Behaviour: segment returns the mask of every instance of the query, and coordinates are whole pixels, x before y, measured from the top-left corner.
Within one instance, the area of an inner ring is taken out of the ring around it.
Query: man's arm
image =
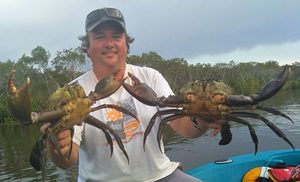
[[[196,122],[198,123],[199,127],[200,128],[197,128],[195,127],[193,122],[192,122],[190,117],[181,117],[183,118],[176,119],[170,122],[170,124],[169,124],[176,133],[186,138],[195,138],[200,136],[204,134],[209,128],[213,129],[212,134],[212,135],[216,135],[221,129],[222,125],[221,124],[213,123],[209,123],[197,118]]]
[[[55,148],[49,141],[48,144],[48,148],[47,150],[49,155],[51,159],[55,164],[61,168],[65,169],[70,167],[77,163],[79,151],[79,146],[75,143],[73,142],[72,141],[71,135],[71,131],[70,130],[66,130],[57,134],[57,140],[60,147],[60,151],[63,156],[65,156],[66,157],[62,157]],[[69,155],[71,157],[68,159]],[[72,145],[71,146],[71,141],[72,143]]]

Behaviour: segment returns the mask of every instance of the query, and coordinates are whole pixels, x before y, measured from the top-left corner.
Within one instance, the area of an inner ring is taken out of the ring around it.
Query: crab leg
[[[113,141],[108,131],[104,128],[100,127],[100,128],[105,135],[106,139],[110,145],[111,154],[110,157],[112,157],[113,153]]]
[[[258,139],[256,133],[254,129],[249,122],[246,121],[240,118],[234,116],[230,116],[230,114],[227,118],[228,120],[243,124],[243,125],[247,125],[250,132],[251,137],[253,142],[255,145],[255,154],[257,153],[258,143]]]
[[[294,122],[289,116],[274,108],[268,108],[257,105],[253,106],[247,106],[241,107],[243,106],[239,107],[231,107],[231,110],[235,111],[239,110],[252,109],[256,109],[268,112],[269,113],[276,115],[278,115],[285,118],[289,120],[294,124]]]
[[[133,113],[126,109],[122,107],[116,105],[110,104],[104,104],[93,108],[91,108],[91,112],[105,108],[112,108],[116,110],[126,114],[129,115],[137,120],[139,120],[136,115],[133,114]]]
[[[150,121],[144,133],[143,145],[144,151],[145,149],[145,145],[148,134],[149,135],[152,128],[155,122],[157,117],[162,115],[169,114],[180,114],[184,113],[180,110],[174,109],[168,109],[170,110],[165,110],[156,112],[152,117],[150,120]]]
[[[109,143],[111,152],[110,157],[112,157],[113,153],[113,142],[112,138],[109,133],[106,129],[106,128],[98,126],[99,125],[98,122],[96,127],[102,130],[102,131],[105,135],[106,139],[108,142]],[[93,123],[92,125],[90,120],[89,119],[87,123],[91,124],[91,125],[95,126]]]
[[[271,113],[275,115],[278,115],[283,117],[289,120],[294,124],[294,121],[287,115],[283,113],[276,109],[272,108],[266,108],[261,106],[257,106],[254,108],[261,110]]]
[[[85,122],[102,130],[102,128],[110,132],[114,137],[119,147],[122,151],[126,158],[129,164],[129,158],[127,153],[125,149],[121,139],[116,132],[112,129],[106,124],[98,120],[94,117],[90,115],[89,115],[86,120]],[[109,140],[107,141],[112,143],[109,143],[112,148],[112,146],[113,144],[111,140]]]
[[[264,117],[256,113],[240,112],[234,112],[231,114],[235,114],[233,115],[238,116],[252,118],[258,119],[264,122],[277,136],[281,138],[289,144],[293,149],[294,151],[295,149],[293,145],[282,131],[275,125],[270,121]]]
[[[163,152],[161,148],[161,140],[163,135],[163,131],[167,123],[168,122],[173,120],[176,119],[186,116],[185,114],[173,114],[175,115],[168,116],[161,121],[159,125],[157,136],[157,140],[159,148],[161,152],[162,154]],[[145,145],[143,146],[144,148],[145,151]]]

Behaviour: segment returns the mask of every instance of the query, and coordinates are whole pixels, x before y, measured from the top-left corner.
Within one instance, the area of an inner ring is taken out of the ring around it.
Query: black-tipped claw
[[[39,139],[35,144],[33,148],[32,149],[30,156],[30,163],[33,168],[39,171],[44,170],[45,170],[46,164],[46,145],[46,141],[42,139]]]
[[[158,99],[156,94],[153,89],[146,84],[141,82],[137,77],[130,73],[128,73],[128,75],[131,79],[133,83],[133,85],[131,85],[125,82],[122,84],[125,89],[134,97],[141,102],[147,105],[152,106],[157,106],[158,104]]]
[[[259,102],[263,101],[275,95],[283,86],[286,82],[288,78],[291,71],[291,69],[286,65],[283,70],[278,76],[267,83],[264,87],[259,93],[259,94],[254,97],[254,101]]]
[[[230,143],[232,139],[232,134],[231,132],[229,123],[228,122],[224,124],[221,130],[221,139],[218,144],[221,145],[226,145]]]

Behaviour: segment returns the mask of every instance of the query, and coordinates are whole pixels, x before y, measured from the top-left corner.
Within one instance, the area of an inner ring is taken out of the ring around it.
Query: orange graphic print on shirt
[[[109,109],[106,114],[106,117],[111,121],[115,121],[119,119],[123,118],[123,113],[118,111],[114,109]]]
[[[116,131],[124,143],[127,143],[135,137],[139,135],[143,135],[143,132],[139,131],[140,122],[134,118],[128,115],[118,111],[110,108],[106,110],[105,115],[107,119],[107,123],[112,129]],[[130,106],[127,104],[121,104],[122,106],[129,110],[133,113],[136,113],[136,111],[134,107]]]

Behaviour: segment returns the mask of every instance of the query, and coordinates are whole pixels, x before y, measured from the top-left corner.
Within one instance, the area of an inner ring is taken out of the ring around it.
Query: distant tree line
[[[280,66],[277,61],[268,61],[263,63],[255,62],[238,63],[231,61],[228,63],[217,63],[213,65],[209,63],[188,64],[186,60],[182,58],[164,59],[161,56],[154,52],[148,52],[150,53],[145,53],[139,56],[135,55],[129,56],[128,61],[129,63],[141,66],[145,66],[154,68],[160,71],[166,78],[174,92],[178,92],[182,85],[188,81],[199,80],[221,80],[232,87],[236,94],[243,94],[245,95],[255,93],[261,87],[282,71],[284,65]],[[285,89],[293,89],[300,88],[300,62],[296,62],[289,66],[292,68],[292,74],[285,87]]]
[[[7,100],[7,75],[12,69],[16,69],[15,82],[18,87],[22,85],[26,78],[30,77],[32,81],[31,90],[33,110],[39,110],[46,109],[48,97],[55,89],[68,83],[91,68],[91,62],[79,48],[72,48],[57,52],[55,56],[51,57],[50,53],[44,47],[38,46],[32,50],[30,55],[23,54],[18,60],[0,60],[0,123],[9,122],[12,120],[8,112],[6,100]],[[247,95],[257,92],[261,87],[280,72],[284,68],[275,61],[268,61],[263,63],[255,62],[238,63],[231,61],[228,63],[218,63],[214,64],[206,63],[189,64],[184,58],[180,58],[164,59],[155,52],[150,52],[139,55],[132,55],[128,56],[128,63],[141,66],[145,66],[153,68],[161,72],[168,82],[175,93],[178,93],[179,89],[188,81],[199,80],[221,80],[232,87],[235,93]],[[300,89],[300,62],[296,62],[291,65],[292,73],[290,78],[284,89]]]

